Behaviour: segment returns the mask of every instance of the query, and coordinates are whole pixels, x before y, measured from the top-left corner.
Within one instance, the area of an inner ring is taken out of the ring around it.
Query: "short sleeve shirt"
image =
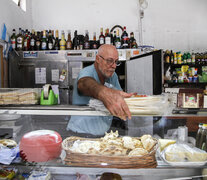
[[[96,135],[104,135],[105,132],[107,132],[111,125],[112,120],[112,116],[71,116],[71,118],[68,124],[67,129],[75,132],[82,133],[86,133]],[[74,85],[73,96],[73,105],[87,105],[89,102],[91,98],[90,96],[86,96],[82,95],[78,92],[77,85],[77,83],[80,78],[87,77],[91,77],[95,79],[99,84],[101,82],[100,81],[94,65],[95,64],[88,66],[80,71],[79,75]],[[118,90],[122,90],[119,83],[117,74],[115,73],[114,72],[113,76],[105,80],[106,83],[110,85],[110,87],[111,87]]]

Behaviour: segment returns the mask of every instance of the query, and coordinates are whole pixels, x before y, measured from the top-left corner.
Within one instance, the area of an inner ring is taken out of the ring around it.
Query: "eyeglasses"
[[[118,61],[115,61],[111,59],[106,59],[99,55],[102,59],[106,61],[107,65],[112,66],[115,62],[116,66],[120,66],[121,62],[117,60]]]

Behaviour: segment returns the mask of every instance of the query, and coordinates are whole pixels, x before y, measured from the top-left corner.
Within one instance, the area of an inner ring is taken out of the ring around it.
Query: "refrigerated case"
[[[54,159],[46,162],[32,163],[23,162],[13,163],[7,166],[2,164],[0,166],[2,168],[8,167],[18,169],[21,173],[26,172],[31,172],[32,170],[47,171],[51,172],[52,179],[59,179],[63,180],[68,179],[76,179],[78,174],[85,174],[92,180],[98,179],[103,173],[108,172],[120,174],[123,180],[129,180],[134,179],[139,180],[152,179],[156,180],[165,179],[178,178],[188,179],[201,178],[203,173],[205,174],[206,165],[195,167],[196,166],[178,167],[167,164],[157,156],[157,160],[158,166],[155,168],[140,168],[142,169],[126,168],[122,169],[116,168],[108,168],[104,162],[102,168],[94,168],[92,163],[90,167],[67,165],[62,162],[60,158]],[[42,108],[38,106],[32,107],[5,107],[0,109],[0,127],[7,125],[16,129],[10,137],[18,143],[20,142],[23,135],[28,132],[42,129],[53,130],[59,133],[63,139],[70,136],[65,129],[67,122],[66,117],[70,118],[71,115],[93,116],[104,116],[103,112],[96,111],[84,106],[79,107],[73,106],[58,106],[51,108],[46,107]],[[201,118],[206,120],[206,116],[188,115],[182,115],[182,117],[170,114],[165,116],[156,116],[154,122],[149,126],[146,118],[143,126],[136,125],[132,128],[137,128],[136,133],[132,137],[138,137],[148,132],[149,127],[153,129],[150,135],[155,135],[162,130],[165,134],[168,128],[177,128],[181,125],[185,125],[188,118],[192,118],[195,122]],[[137,123],[142,116],[133,116],[131,120],[133,124]],[[131,130],[135,131],[129,126],[124,135],[129,136]],[[114,129],[120,131],[121,127],[113,127]],[[171,120],[172,127],[169,126],[169,120]],[[156,130],[159,126],[160,130]]]

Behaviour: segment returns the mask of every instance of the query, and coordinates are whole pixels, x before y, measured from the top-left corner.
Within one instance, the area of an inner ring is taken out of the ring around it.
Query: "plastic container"
[[[31,162],[45,162],[53,159],[58,157],[60,155],[61,151],[61,147],[62,139],[59,133],[56,132],[51,130],[38,130],[36,131],[32,131],[28,133],[25,134],[22,138],[20,142],[20,156],[25,160]]]

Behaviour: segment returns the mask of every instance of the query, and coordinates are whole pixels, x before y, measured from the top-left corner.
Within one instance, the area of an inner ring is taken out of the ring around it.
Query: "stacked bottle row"
[[[88,30],[85,31],[85,35],[78,35],[77,30],[75,30],[73,39],[72,39],[70,29],[67,33],[67,41],[65,38],[65,32],[61,30],[61,37],[59,40],[59,32],[57,29],[55,32],[55,36],[54,34],[54,30],[50,30],[36,31],[32,30],[32,32],[28,31],[28,29],[25,30],[25,31],[20,28],[19,27],[19,32],[17,35],[15,29],[13,29],[13,33],[10,39],[11,39],[12,48],[18,51],[27,51],[32,50],[30,51],[39,50],[70,50],[93,49],[97,49],[100,45],[105,44],[113,44],[117,49],[126,48],[136,48],[138,47],[133,32],[130,33],[130,37],[128,37],[128,34],[126,30],[126,27],[122,28],[124,29],[120,37],[119,30],[119,29],[113,32],[109,32],[109,28],[105,30],[105,34],[104,36],[103,29],[104,28],[101,28],[100,33],[98,40],[96,39],[96,35],[95,31],[93,34],[93,38],[94,39],[90,40]]]
[[[170,64],[194,64],[203,65],[207,65],[207,52],[201,52],[203,53],[197,52],[198,53],[191,52],[193,53],[187,52],[182,53],[180,52],[174,52],[171,50],[172,51],[166,50],[164,54],[164,62]]]

